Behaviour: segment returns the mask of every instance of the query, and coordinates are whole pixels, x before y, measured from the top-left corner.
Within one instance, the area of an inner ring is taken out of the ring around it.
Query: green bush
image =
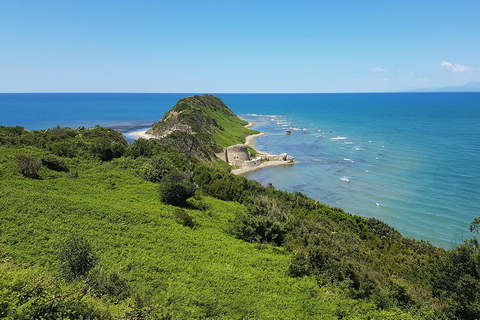
[[[167,175],[167,176],[160,185],[159,189],[160,191],[160,198],[163,203],[172,205],[177,206],[186,206],[186,200],[193,196],[195,193],[195,185],[187,179],[180,180],[177,176]]]
[[[61,274],[68,280],[71,280],[86,276],[89,272],[98,262],[98,258],[93,251],[89,242],[82,236],[74,234],[68,238],[63,242],[59,252],[60,270]]]
[[[308,259],[304,254],[300,254],[299,253],[295,254],[289,266],[289,275],[293,277],[300,277],[308,275],[310,275],[310,264]]]
[[[143,167],[143,172],[144,178],[148,181],[156,183],[160,183],[164,177],[165,177],[169,174],[175,174],[177,171],[171,161],[166,157],[161,155],[157,155],[146,162]]]
[[[456,248],[449,251],[442,261],[437,264],[439,268],[436,275],[433,280],[434,294],[439,297],[447,297],[451,302],[448,311],[459,319],[477,319],[480,312],[480,243],[476,238],[467,240],[461,245]]]
[[[70,172],[67,176],[70,178],[71,178],[75,179],[78,178],[79,174],[78,171],[72,171],[74,172]]]
[[[71,142],[69,141],[63,140],[51,144],[49,148],[50,151],[54,154],[58,156],[63,157],[73,158],[77,156],[78,146]]]
[[[75,297],[65,296],[65,294],[61,294],[53,297],[45,293],[31,301],[28,307],[22,310],[22,312],[14,319],[93,319],[109,319],[110,317],[99,312],[83,301],[81,301],[81,297]]]
[[[48,168],[49,169],[56,171],[67,171],[67,168],[65,162],[62,160],[60,160],[56,157],[53,155],[51,155],[46,158],[44,158],[41,160],[42,164]]]
[[[375,218],[366,218],[366,223],[370,230],[376,235],[384,238],[391,239],[399,239],[401,238],[401,234],[395,229],[387,224]]]
[[[189,215],[187,211],[181,208],[179,208],[174,211],[174,214],[177,219],[178,217],[178,219],[183,225],[184,226],[192,228],[196,226],[194,225],[197,225],[197,222]]]
[[[131,288],[127,280],[118,273],[113,273],[107,274],[95,267],[89,275],[87,282],[91,289],[93,295],[97,297],[109,296],[112,300],[122,300],[128,297],[131,293]]]
[[[125,155],[130,156],[135,158],[142,157],[151,157],[164,151],[165,147],[159,140],[155,139],[151,139],[147,140],[142,138],[135,140],[133,144],[129,145],[127,149]]]
[[[238,214],[233,223],[233,233],[238,238],[250,242],[271,243],[277,245],[281,245],[284,241],[287,232],[283,223],[274,220],[268,216],[245,214]]]
[[[94,157],[99,159],[103,161],[109,161],[115,158],[121,157],[125,151],[126,147],[123,143],[116,142],[112,142],[106,139],[102,139],[97,142],[90,145],[89,150],[90,154]]]
[[[27,177],[33,178],[37,178],[38,176],[38,172],[42,165],[42,161],[36,157],[25,155],[18,157],[18,164],[23,175]]]

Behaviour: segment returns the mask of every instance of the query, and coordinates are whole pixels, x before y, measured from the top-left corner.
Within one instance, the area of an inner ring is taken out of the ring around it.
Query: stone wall
[[[284,161],[288,163],[293,163],[294,161],[293,157],[285,153],[278,155],[261,155],[256,157],[258,158],[251,160],[250,155],[248,149],[246,145],[238,144],[236,145],[224,148],[224,151],[215,155],[219,158],[223,160],[234,166],[243,167],[256,167],[261,165],[263,161]]]
[[[223,152],[219,153],[217,153],[215,154],[217,158],[218,158],[226,162],[228,162],[228,157],[226,148],[224,148]]]
[[[224,149],[226,154],[225,159],[226,157],[225,161],[228,162],[232,163],[235,161],[233,160],[249,161],[250,157],[248,149],[246,145],[240,144],[236,144],[238,145],[231,146]]]
[[[246,161],[243,162],[243,167],[254,167],[259,166],[262,162],[263,161],[259,158],[257,158],[257,159]]]
[[[266,159],[270,161],[282,161],[293,162],[294,160],[294,158],[285,153],[283,153],[279,155],[262,155],[262,159]]]

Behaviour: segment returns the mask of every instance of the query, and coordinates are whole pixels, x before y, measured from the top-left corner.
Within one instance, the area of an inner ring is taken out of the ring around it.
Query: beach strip
[[[146,130],[141,130],[139,131],[132,132],[125,134],[128,136],[129,136],[139,139],[137,138],[147,139],[145,140],[157,138],[155,136],[145,133],[148,131]]]

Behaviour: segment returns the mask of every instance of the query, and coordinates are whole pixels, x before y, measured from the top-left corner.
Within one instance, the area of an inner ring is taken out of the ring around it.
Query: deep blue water
[[[248,174],[249,178],[265,183],[271,182],[279,189],[302,192],[329,205],[340,207],[350,213],[381,219],[398,229],[403,235],[426,240],[438,245],[449,248],[461,243],[464,238],[470,237],[468,226],[474,217],[480,215],[480,93],[390,93],[384,94],[217,94],[235,112],[253,122],[259,122],[257,129],[270,134],[256,139],[258,149],[274,153],[286,152],[294,156],[298,163],[293,166],[267,168]],[[189,94],[0,94],[0,125],[20,125],[32,130],[56,126],[93,126],[97,124],[112,127],[124,132],[147,126],[161,118],[180,98]],[[288,129],[294,133],[288,136],[283,133]]]

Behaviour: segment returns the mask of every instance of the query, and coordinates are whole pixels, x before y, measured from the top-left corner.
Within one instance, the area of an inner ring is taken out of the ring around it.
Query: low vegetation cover
[[[207,103],[208,109],[198,115],[211,114],[211,119],[182,120],[181,125],[188,125],[192,131],[180,131],[158,140],[139,140],[128,146],[121,134],[101,127],[72,129],[60,128],[31,132],[19,127],[0,127],[0,319],[204,319],[209,318],[244,319],[478,319],[480,314],[480,249],[477,240],[470,240],[452,250],[445,250],[424,242],[402,237],[395,229],[376,219],[353,216],[340,209],[327,206],[300,193],[289,193],[231,174],[226,163],[214,159],[212,146],[222,146],[221,134],[227,136],[231,126],[242,137],[250,131],[239,131],[244,123],[231,120],[235,115],[226,113],[222,105],[208,104],[218,100],[209,97],[181,99],[173,110],[179,113],[191,107],[190,100],[201,111]],[[204,133],[203,123],[211,130]],[[472,224],[472,230],[478,230],[478,224]],[[218,130],[213,120],[224,129]]]

